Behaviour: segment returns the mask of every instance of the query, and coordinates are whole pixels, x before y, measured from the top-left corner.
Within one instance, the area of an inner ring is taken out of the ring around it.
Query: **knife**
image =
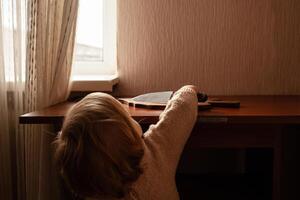
[[[131,99],[132,101],[139,102],[144,102],[158,104],[166,104],[171,98],[173,94],[173,91],[164,91],[162,92],[156,92],[144,94],[137,96]]]
[[[174,93],[173,91],[165,91],[161,92],[157,92],[144,94],[137,96],[131,99],[134,101],[137,102],[157,103],[158,104],[165,104],[170,100]],[[203,102],[207,101],[208,97],[205,93],[197,93],[198,102]]]

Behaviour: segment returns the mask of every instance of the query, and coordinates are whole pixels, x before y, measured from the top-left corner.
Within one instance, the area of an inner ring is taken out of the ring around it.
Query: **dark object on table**
[[[207,94],[203,93],[197,93],[198,102],[203,102],[207,101],[208,97]]]
[[[215,98],[211,98],[206,102],[212,105],[212,107],[217,107],[232,108],[239,108],[240,106],[240,101],[236,100],[223,100]]]

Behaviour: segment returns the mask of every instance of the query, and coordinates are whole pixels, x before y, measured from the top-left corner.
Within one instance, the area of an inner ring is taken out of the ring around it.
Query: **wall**
[[[116,91],[120,95],[135,95],[146,92],[163,90],[176,89],[184,84],[195,84],[210,95],[217,94],[300,94],[300,0],[295,0],[118,0],[118,62],[120,81]]]

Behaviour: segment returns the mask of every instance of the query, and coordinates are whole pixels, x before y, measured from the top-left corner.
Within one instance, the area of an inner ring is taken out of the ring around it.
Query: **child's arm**
[[[181,153],[188,138],[191,132],[197,118],[198,111],[197,106],[198,101],[197,98],[197,88],[194,86],[184,86],[175,93],[172,98],[168,103],[164,111],[160,116],[158,123],[150,126],[149,130],[145,134],[145,142],[149,144],[149,146],[163,156],[164,162],[168,162],[168,166],[170,167],[174,166],[176,171],[177,164],[180,158]]]

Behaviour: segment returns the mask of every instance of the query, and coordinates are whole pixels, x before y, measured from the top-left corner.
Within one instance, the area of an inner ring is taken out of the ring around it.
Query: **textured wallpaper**
[[[118,0],[118,65],[120,80],[117,90],[118,95],[136,95],[146,92],[177,89],[184,84],[194,84],[210,95],[223,94],[227,95],[240,94],[300,94],[300,0],[295,0]]]

